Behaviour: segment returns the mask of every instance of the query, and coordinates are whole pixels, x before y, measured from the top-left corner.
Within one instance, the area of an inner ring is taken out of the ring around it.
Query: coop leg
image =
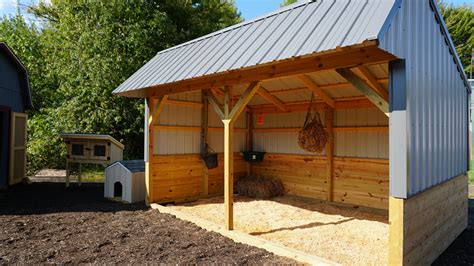
[[[66,182],[65,186],[68,187],[69,187],[69,173],[70,175],[69,168],[69,164],[70,163],[66,162]]]
[[[81,178],[82,172],[82,163],[79,163],[79,167],[78,182],[78,186],[81,186],[81,180],[82,176]]]

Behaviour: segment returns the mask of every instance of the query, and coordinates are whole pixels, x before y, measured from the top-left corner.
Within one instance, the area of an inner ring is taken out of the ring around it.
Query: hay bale
[[[263,177],[248,176],[241,179],[237,182],[236,186],[236,190],[239,195],[246,196],[254,198],[268,198],[278,196],[283,194],[284,190],[282,182],[278,179],[263,178]]]

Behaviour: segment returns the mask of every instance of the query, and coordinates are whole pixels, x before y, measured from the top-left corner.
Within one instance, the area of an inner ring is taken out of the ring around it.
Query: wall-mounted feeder
[[[244,160],[248,162],[262,162],[266,153],[267,152],[250,151],[248,152],[242,152],[243,154]]]

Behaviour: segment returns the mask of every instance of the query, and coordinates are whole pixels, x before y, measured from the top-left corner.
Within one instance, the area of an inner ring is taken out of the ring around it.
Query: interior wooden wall
[[[388,209],[389,165],[387,159],[364,159],[356,158],[334,157],[334,173],[332,197],[334,201],[344,203],[381,209]],[[259,176],[274,177],[281,179],[284,185],[286,194],[308,197],[325,200],[328,198],[327,183],[327,168],[326,158],[322,156],[279,154],[267,154],[263,162],[252,164],[252,174]]]
[[[153,197],[152,202],[187,201],[210,195],[223,195],[224,184],[223,175],[223,154],[218,154],[218,167],[207,171],[199,154],[189,154],[187,155],[154,155],[151,169],[151,173],[153,178]],[[236,181],[247,174],[247,164],[243,159],[241,155],[236,153],[234,156],[234,180]],[[208,195],[205,195],[205,187],[207,185]],[[205,182],[206,178],[207,173],[207,182]]]

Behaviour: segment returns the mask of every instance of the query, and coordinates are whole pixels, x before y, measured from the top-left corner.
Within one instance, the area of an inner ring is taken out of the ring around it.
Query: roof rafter
[[[335,103],[333,99],[325,92],[309,77],[305,75],[303,75],[298,77],[307,87],[325,102],[329,106],[334,109],[335,105]]]
[[[258,94],[267,100],[272,103],[280,109],[280,110],[285,111],[286,111],[285,103],[283,102],[264,88],[265,87],[260,86],[259,90],[257,91],[257,95]]]
[[[372,87],[373,90],[377,93],[386,101],[388,101],[389,97],[387,90],[380,85],[377,81],[376,79],[365,66],[358,66],[357,69],[361,72],[363,76],[366,80],[368,84]]]

